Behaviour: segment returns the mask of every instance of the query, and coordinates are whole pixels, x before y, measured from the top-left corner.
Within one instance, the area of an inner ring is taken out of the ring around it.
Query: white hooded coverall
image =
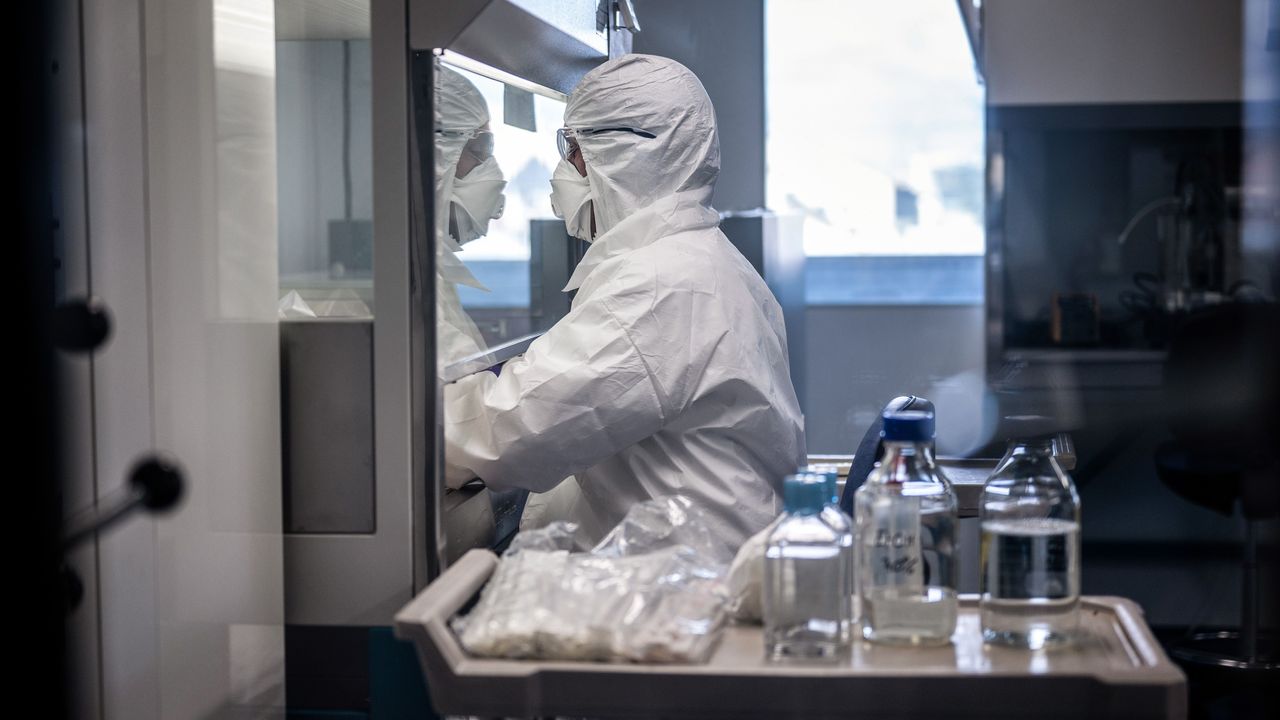
[[[675,493],[687,496],[708,512],[725,542],[734,549],[774,518],[782,478],[805,462],[803,421],[790,377],[782,310],[759,275],[718,229],[719,216],[709,203],[720,164],[714,109],[699,80],[683,65],[658,56],[628,55],[604,63],[587,74],[569,98],[564,123],[572,129],[630,126],[656,135],[651,139],[627,131],[578,135],[594,203],[597,237],[564,289],[577,291],[569,313],[496,375],[484,371],[445,387],[446,479],[454,487],[477,475],[492,487],[547,491],[574,474],[582,490],[574,518],[593,542],[619,522],[634,503]]]

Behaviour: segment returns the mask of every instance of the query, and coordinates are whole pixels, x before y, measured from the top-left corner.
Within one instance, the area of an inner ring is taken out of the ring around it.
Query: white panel
[[[988,104],[1152,103],[1235,101],[1241,98],[1241,10],[1239,0],[988,0],[983,3],[984,72],[988,87]]]
[[[156,448],[172,453],[186,469],[187,495],[177,511],[161,520],[133,517],[101,538],[103,718],[280,717],[283,709],[283,613],[280,474],[278,334],[274,314],[276,291],[273,5],[267,0],[164,0],[142,4],[139,0],[84,0],[90,257],[93,288],[114,311],[117,332],[94,366],[99,498],[121,486],[133,461]]]
[[[67,565],[75,571],[84,586],[84,596],[78,608],[68,616],[66,625],[67,641],[68,706],[71,718],[101,718],[101,687],[99,683],[99,644],[97,614],[98,613],[96,560],[96,543],[90,542],[67,555]]]
[[[278,329],[275,320],[276,284],[274,38],[272,4],[266,0],[171,0],[159,6],[147,4],[147,104],[156,444],[182,460],[189,480],[188,495],[177,513],[157,523],[157,612],[162,660],[162,717],[199,718],[235,713],[256,716],[280,711],[283,697],[283,635],[278,631],[283,625]],[[233,642],[242,627],[266,628],[263,642]]]
[[[114,313],[114,331],[108,344],[96,356],[94,366],[95,441],[99,499],[121,487],[134,460],[153,447],[149,345],[147,248],[141,15],[138,0],[83,0],[83,14],[88,216],[92,287]],[[159,692],[161,677],[156,651],[154,525],[146,519],[133,519],[99,539],[100,628],[103,717],[136,720],[160,719]]]

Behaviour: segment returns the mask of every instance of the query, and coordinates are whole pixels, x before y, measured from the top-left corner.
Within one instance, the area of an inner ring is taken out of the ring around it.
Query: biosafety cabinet
[[[281,373],[286,618],[290,638],[307,636],[306,629],[388,627],[396,610],[469,548],[500,548],[516,530],[527,497],[524,492],[492,492],[479,484],[448,492],[442,480],[440,392],[443,385],[496,366],[521,353],[570,309],[571,295],[562,291],[587,244],[569,237],[549,205],[549,180],[560,159],[556,140],[568,94],[584,74],[609,58],[628,52],[642,23],[628,0],[393,0],[304,2],[292,0],[276,4]],[[782,234],[770,212],[726,216],[721,228],[764,277],[785,309],[790,337],[802,338],[802,259],[796,237]]]
[[[441,477],[439,388],[444,384],[512,358],[568,310],[569,298],[560,291],[585,247],[569,238],[549,207],[548,181],[559,159],[556,142],[567,94],[585,73],[611,56],[629,50],[631,29],[638,25],[630,2],[591,0],[373,0],[362,8],[360,3],[283,3],[277,14],[277,61],[281,262],[281,355],[284,459],[286,620],[290,628],[382,626],[446,565],[472,547],[498,547],[516,530],[524,493],[492,493],[483,488],[446,492]]]

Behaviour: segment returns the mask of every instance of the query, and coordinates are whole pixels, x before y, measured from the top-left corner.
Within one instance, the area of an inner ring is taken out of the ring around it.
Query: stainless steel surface
[[[396,635],[414,643],[437,710],[448,715],[510,716],[810,717],[972,717],[977,707],[983,717],[1025,717],[1032,706],[1045,717],[1183,718],[1185,711],[1185,677],[1165,654],[1143,621],[1141,608],[1129,600],[1111,597],[1082,597],[1081,634],[1076,644],[1058,651],[1027,651],[985,645],[981,639],[976,595],[961,596],[958,626],[951,645],[934,648],[890,647],[856,643],[845,659],[833,665],[773,664],[765,661],[760,626],[731,625],[705,665],[657,665],[522,661],[470,657],[447,624],[484,586],[499,561],[492,553],[473,550],[395,616]]]
[[[374,496],[373,319],[346,320],[323,319],[280,322],[284,509],[285,533],[373,533],[375,529]]]
[[[609,35],[596,29],[597,0],[413,0],[409,7],[409,42],[412,50],[447,49],[532,83],[567,94],[584,74],[608,57]]]

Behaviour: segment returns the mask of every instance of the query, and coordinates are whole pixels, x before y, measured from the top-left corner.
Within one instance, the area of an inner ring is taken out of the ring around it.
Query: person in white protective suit
[[[569,98],[561,138],[563,160],[553,178],[552,204],[571,234],[593,242],[564,290],[577,292],[569,313],[496,375],[485,371],[445,387],[446,480],[454,488],[477,476],[492,487],[547,491],[573,474],[581,489],[572,517],[593,542],[618,523],[635,502],[680,493],[706,509],[726,543],[734,548],[772,521],[782,478],[805,462],[803,421],[790,377],[782,311],[760,276],[718,229],[719,215],[709,204],[720,165],[715,113],[699,80],[686,67],[666,58],[635,54],[610,60],[587,74]]]
[[[490,116],[486,101],[476,87],[462,75],[438,64],[435,79],[435,212],[437,239],[437,294],[438,302],[437,345],[441,367],[482,352],[486,344],[478,328],[462,307],[457,290],[458,284],[488,291],[457,256],[463,245],[485,235],[490,221],[501,217],[505,204],[503,175],[493,156],[493,136],[489,129]]]

